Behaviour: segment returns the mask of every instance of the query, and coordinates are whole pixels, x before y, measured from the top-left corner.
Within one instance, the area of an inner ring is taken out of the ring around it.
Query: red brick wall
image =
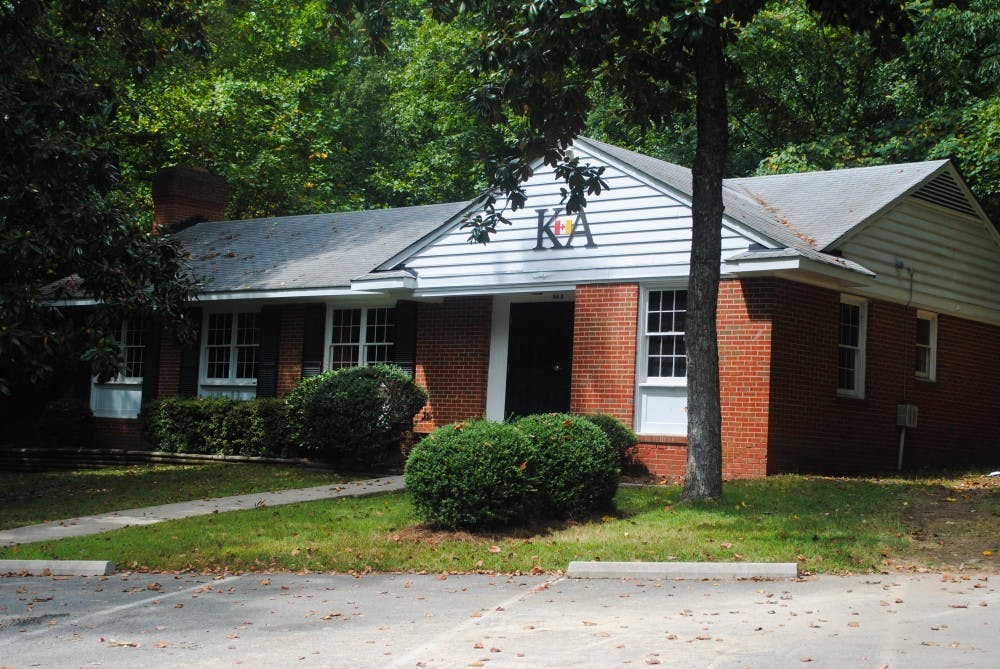
[[[117,449],[136,450],[141,447],[139,421],[135,419],[95,418],[95,447],[105,449]]]
[[[428,432],[437,427],[468,418],[480,418],[485,414],[492,310],[492,299],[488,297],[446,298],[442,303],[433,304],[421,303],[418,308],[415,380],[429,392],[428,403],[415,422],[415,432]]]
[[[160,351],[158,383],[156,397],[160,399],[172,397],[176,397],[179,393],[181,346],[172,334],[164,332],[161,340]]]
[[[302,357],[305,305],[287,305],[282,307],[280,321],[279,340],[280,344],[277,363],[277,395],[281,396],[287,393],[302,377]]]
[[[766,475],[768,437],[769,399],[771,379],[772,313],[775,308],[774,281],[766,279],[725,280],[720,284],[717,321],[719,344],[720,390],[722,418],[723,476],[728,479],[761,477]]]
[[[782,281],[779,286],[780,309],[775,326],[775,356],[772,399],[769,472],[790,471],[815,471],[831,473],[892,471],[897,465],[899,432],[895,425],[897,404],[904,400],[919,406],[919,427],[907,431],[904,468],[927,466],[956,466],[974,461],[984,464],[994,462],[1000,450],[1000,398],[996,391],[996,380],[1000,374],[1000,360],[989,344],[1000,340],[1000,329],[948,316],[939,316],[937,382],[916,381],[914,377],[915,311],[896,304],[873,301],[868,302],[865,395],[864,399],[837,397],[837,329],[840,293]]]
[[[601,413],[611,415],[630,426],[633,422],[639,289],[635,284],[579,285],[576,290],[571,393],[571,411],[575,413]]]

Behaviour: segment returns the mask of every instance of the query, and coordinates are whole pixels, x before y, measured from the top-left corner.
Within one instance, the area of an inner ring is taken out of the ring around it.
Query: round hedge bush
[[[602,430],[609,440],[619,459],[619,467],[622,472],[628,472],[639,468],[636,447],[640,441],[634,431],[617,419],[607,414],[584,415],[584,418]]]
[[[426,403],[427,395],[402,369],[388,365],[343,368],[305,379],[294,387],[286,398],[294,441],[303,453],[329,459],[343,459],[367,467],[374,467],[383,463],[400,441],[403,431],[409,428],[413,417]]]
[[[533,487],[527,472],[527,462],[533,450],[526,436],[511,424],[474,421],[441,427],[419,442],[410,453],[405,466],[405,480],[412,497],[417,515],[424,521],[450,529],[482,529],[500,527],[522,521],[530,515]]]
[[[619,457],[602,430],[583,417],[566,414],[555,413],[526,416],[514,424],[532,443],[534,452],[529,468],[538,490],[536,505],[544,516],[559,518],[580,518],[611,507],[620,480]]]

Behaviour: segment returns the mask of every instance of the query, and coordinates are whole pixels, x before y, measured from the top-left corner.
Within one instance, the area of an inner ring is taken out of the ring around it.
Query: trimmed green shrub
[[[403,432],[412,425],[412,417],[426,404],[427,394],[402,369],[388,365],[343,368],[303,380],[289,394],[286,400],[291,421],[293,440],[304,453],[328,459],[343,459],[367,467],[382,465],[393,452],[397,453]]]
[[[582,416],[601,429],[608,438],[612,447],[618,455],[619,461],[619,467],[622,472],[630,472],[639,467],[637,447],[639,440],[634,431],[612,416],[604,414]]]
[[[528,517],[533,503],[533,484],[526,470],[532,448],[526,436],[515,427],[509,424],[474,421],[441,427],[418,443],[408,457],[405,468],[405,479],[418,516],[424,521],[448,528],[486,529],[513,524]]]
[[[35,432],[37,443],[44,447],[88,448],[93,446],[95,434],[94,416],[86,402],[74,397],[65,397],[47,403],[37,419]]]
[[[245,401],[217,398],[195,399],[166,399],[151,403],[144,407],[140,417],[144,439],[156,450],[184,453],[273,457],[287,457],[292,447],[288,437],[289,427],[285,406],[281,400],[266,398]]]
[[[547,516],[558,518],[581,518],[598,511],[611,508],[620,478],[618,455],[602,430],[583,417],[555,413],[528,416],[516,421],[515,426],[525,434],[533,445],[533,455],[530,461],[530,471],[538,490],[536,505]]]

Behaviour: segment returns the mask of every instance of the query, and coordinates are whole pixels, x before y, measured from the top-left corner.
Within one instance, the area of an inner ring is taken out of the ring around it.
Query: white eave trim
[[[783,277],[795,281],[838,289],[871,285],[876,275],[866,275],[854,270],[816,261],[802,256],[777,257],[727,259],[723,263],[723,273],[738,277],[749,276],[772,276]]]
[[[417,281],[416,277],[411,276],[407,277],[391,277],[387,278],[357,279],[352,280],[351,285],[351,294],[365,293],[371,291],[385,291],[414,290],[417,286]]]
[[[203,293],[196,296],[193,302],[206,302],[244,300],[288,300],[304,298],[310,299],[315,298],[340,297],[368,294],[376,295],[378,293],[352,289],[348,287],[340,287],[336,288],[323,288],[288,290],[227,291],[223,292]]]

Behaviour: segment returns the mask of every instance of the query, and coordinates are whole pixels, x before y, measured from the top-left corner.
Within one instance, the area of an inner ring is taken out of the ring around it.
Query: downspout
[[[897,270],[907,270],[909,277],[908,298],[904,307],[902,329],[902,362],[901,366],[902,372],[901,384],[902,390],[901,406],[908,404],[908,395],[907,391],[908,381],[907,354],[909,347],[908,327],[909,319],[909,313],[913,297],[914,277],[915,269],[907,266],[897,258],[895,266]],[[902,472],[905,446],[906,428],[905,419],[899,427],[899,433],[897,467],[897,472]],[[901,422],[898,415],[899,410],[897,407],[897,425]]]

